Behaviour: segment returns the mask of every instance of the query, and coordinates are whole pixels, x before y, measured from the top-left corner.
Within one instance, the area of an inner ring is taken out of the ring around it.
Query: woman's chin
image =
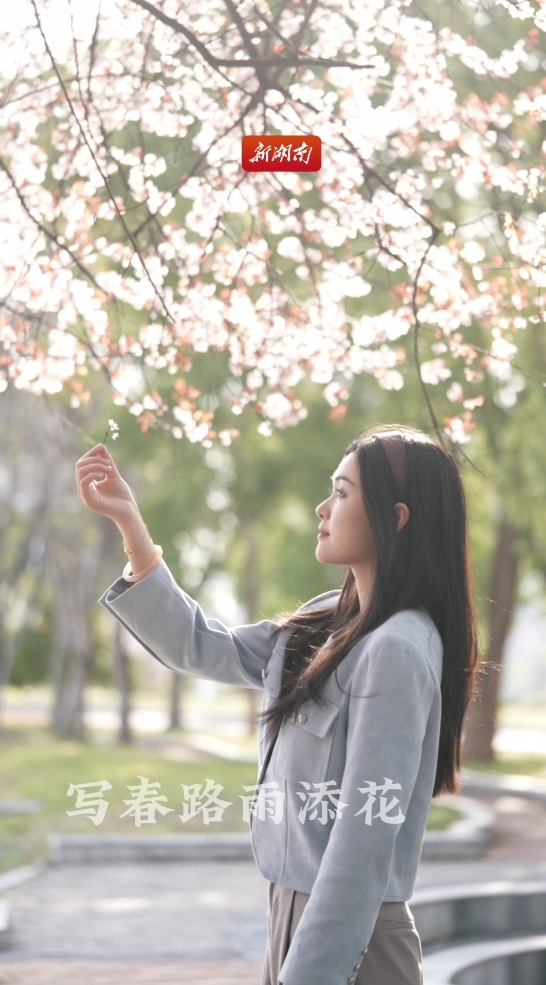
[[[319,540],[316,547],[315,554],[317,560],[325,562],[329,562],[328,553],[325,543],[326,538]]]

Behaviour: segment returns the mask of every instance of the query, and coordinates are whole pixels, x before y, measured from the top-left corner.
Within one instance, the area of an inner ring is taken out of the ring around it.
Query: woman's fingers
[[[128,505],[134,504],[134,499],[127,484],[120,474],[108,450],[101,444],[87,451],[77,462],[75,468],[75,474],[78,496],[81,501],[89,508],[114,520],[128,510]]]
[[[101,477],[92,473],[83,479],[78,485],[78,496],[85,505],[96,505],[100,498],[99,486]]]
[[[98,455],[102,455],[103,451],[106,452],[106,448],[101,444],[97,444],[97,445],[90,449],[85,453],[81,456],[80,460],[90,457]]]
[[[77,487],[82,487],[84,484],[88,486],[90,482],[98,482],[102,483],[114,478],[110,470],[104,467],[91,466],[91,467],[80,470],[77,476],[76,481]]]
[[[109,475],[113,475],[114,471],[113,467],[108,463],[103,463],[94,461],[96,462],[83,463],[77,465],[78,475],[80,478],[87,475],[90,472],[94,472]]]
[[[108,463],[94,460],[96,461],[91,461],[78,463],[76,467],[76,480],[78,484],[90,476],[103,479],[115,476],[115,469]]]
[[[104,445],[98,444],[87,452],[78,460],[77,465],[92,460],[98,460],[113,462],[112,457]]]
[[[117,470],[112,460],[107,460],[97,456],[89,458],[81,458],[76,464],[76,476],[86,473],[84,472],[90,468],[102,468],[110,474],[118,476]]]

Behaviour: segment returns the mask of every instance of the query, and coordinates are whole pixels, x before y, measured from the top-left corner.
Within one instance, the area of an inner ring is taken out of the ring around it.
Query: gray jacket
[[[381,903],[411,899],[430,808],[438,755],[441,708],[442,641],[432,619],[420,610],[403,610],[358,642],[326,681],[324,707],[307,702],[298,716],[284,721],[266,767],[268,744],[260,728],[258,788],[250,820],[253,852],[260,871],[267,880],[311,894],[278,978],[283,985],[351,985],[370,941]],[[263,710],[272,703],[279,691],[287,632],[270,619],[229,629],[216,619],[207,619],[200,606],[178,586],[163,559],[152,572],[133,585],[120,578],[98,599],[154,657],[174,671],[227,684],[264,690]],[[332,590],[309,601],[306,608],[330,604],[339,593]]]

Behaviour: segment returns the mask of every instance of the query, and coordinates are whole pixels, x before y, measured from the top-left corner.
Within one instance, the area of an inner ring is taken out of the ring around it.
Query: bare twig
[[[89,102],[92,98],[91,89],[91,83],[94,64],[98,41],[98,36],[101,10],[100,9],[100,0],[99,1],[94,31],[92,36],[89,54],[89,64],[87,80],[87,90]]]
[[[418,378],[427,406],[431,420],[439,441],[445,448],[444,435],[441,429],[421,373],[421,367],[418,343],[418,337],[420,324],[417,306],[417,296],[419,277],[428,255],[428,253],[434,242],[434,238],[431,238],[431,242],[421,258],[413,283],[412,298],[412,310],[414,318],[414,343],[413,348],[415,364]]]

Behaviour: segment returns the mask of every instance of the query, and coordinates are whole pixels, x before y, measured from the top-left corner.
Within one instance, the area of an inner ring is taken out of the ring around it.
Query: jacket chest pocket
[[[312,702],[306,702],[297,716],[284,721],[277,740],[277,748],[272,763],[273,772],[294,783],[304,780],[313,783],[320,783],[325,779],[331,752],[339,707],[331,702],[322,707]]]

